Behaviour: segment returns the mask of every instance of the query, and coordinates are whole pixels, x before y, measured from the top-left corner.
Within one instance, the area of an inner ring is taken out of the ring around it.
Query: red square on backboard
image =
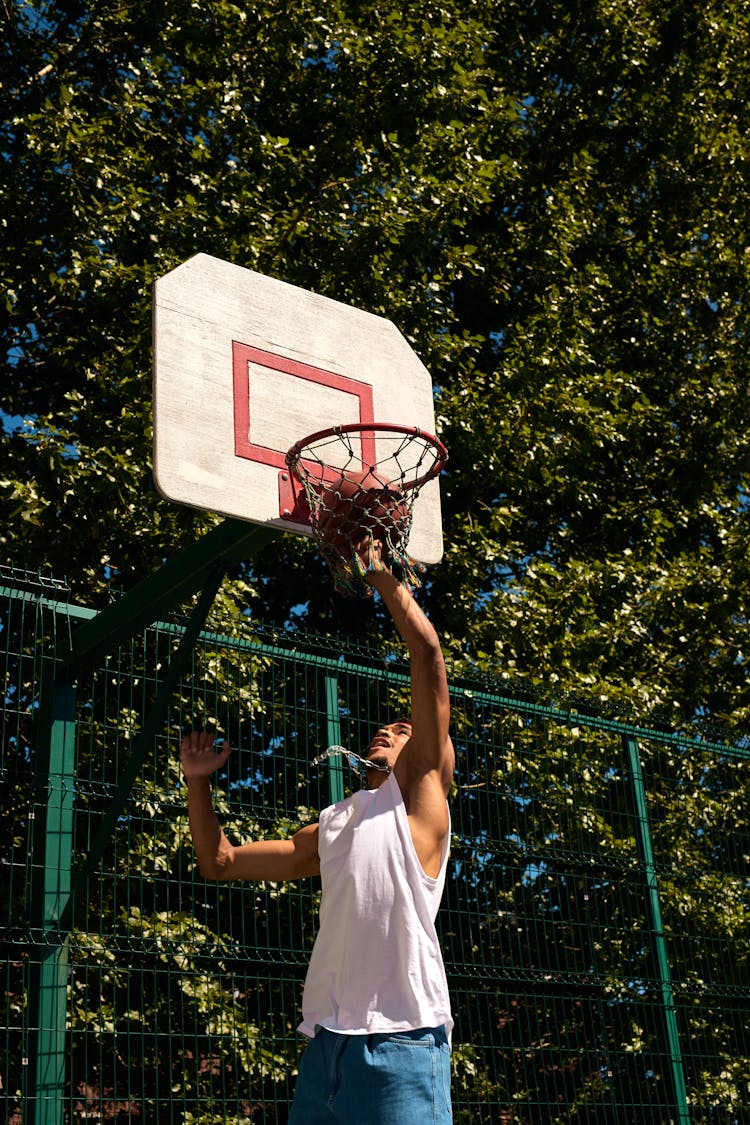
[[[251,420],[253,408],[251,385],[248,375],[248,364],[252,363],[321,386],[344,392],[358,400],[359,416],[349,420],[353,422],[370,423],[374,421],[372,386],[368,384],[233,340],[232,346],[234,422],[234,446],[235,456],[270,465],[282,470],[286,468],[285,455],[287,450],[279,450],[250,440]],[[307,436],[301,433],[294,436],[296,440]]]

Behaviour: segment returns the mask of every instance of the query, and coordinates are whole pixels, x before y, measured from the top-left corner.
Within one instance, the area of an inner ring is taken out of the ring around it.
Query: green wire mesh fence
[[[182,727],[209,724],[228,736],[235,749],[216,785],[216,801],[227,833],[237,839],[287,833],[357,785],[336,759],[315,767],[310,760],[333,742],[360,749],[375,726],[404,712],[409,671],[394,652],[366,650],[332,640],[270,635],[248,622],[247,638],[201,633],[155,734],[146,723],[184,629],[180,622],[154,624],[74,679],[54,678],[72,631],[93,613],[69,603],[60,585],[5,570],[0,575],[0,635],[4,701],[0,717],[3,997],[0,1043],[0,1125],[60,1125],[64,1122],[286,1123],[303,1038],[296,1033],[304,974],[315,931],[318,884],[207,884],[194,865],[178,763]],[[438,924],[454,1003],[453,1102],[456,1122],[519,1125],[750,1122],[750,755],[743,744],[702,742],[504,696],[487,684],[453,683],[453,732],[457,753],[451,864]]]

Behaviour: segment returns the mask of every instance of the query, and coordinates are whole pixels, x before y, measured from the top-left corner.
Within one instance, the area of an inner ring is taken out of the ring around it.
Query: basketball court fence
[[[190,632],[190,621],[176,616],[144,627],[68,677],[56,676],[75,632],[95,614],[70,602],[64,583],[0,569],[0,640],[3,670],[0,922],[4,955],[0,1044],[0,1125],[96,1122],[284,1124],[303,1040],[297,1033],[303,977],[314,935],[319,884],[211,884],[194,867],[178,760],[183,725],[215,724],[235,746],[215,795],[226,831],[237,839],[289,831],[359,784],[339,757],[314,767],[310,760],[334,743],[360,750],[376,726],[403,712],[409,673],[398,648],[369,649],[331,638],[271,633],[253,620]],[[750,1121],[750,756],[745,744],[698,741],[608,718],[591,708],[541,705],[488,681],[452,680],[452,729],[457,752],[451,863],[438,924],[454,1004],[453,1101],[456,1122],[495,1125],[737,1123]],[[168,673],[182,640],[190,654],[174,683]]]

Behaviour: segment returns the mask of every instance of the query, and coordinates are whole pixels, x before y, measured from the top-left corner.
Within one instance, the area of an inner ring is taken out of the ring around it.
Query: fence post
[[[338,678],[336,674],[330,672],[325,674],[325,688],[327,723],[327,738],[329,746],[340,744],[341,735],[340,730],[340,717],[338,695]],[[340,757],[328,758],[329,796],[331,803],[335,803],[344,799],[343,762]]]
[[[34,1085],[29,1100],[33,1125],[63,1125],[67,1052],[66,1041],[68,954],[67,934],[60,931],[60,918],[70,896],[72,858],[75,749],[75,687],[69,678],[61,677],[42,689],[38,738],[39,769],[37,789],[41,799],[35,813],[34,867],[31,898],[32,937],[39,951],[39,959],[32,967],[29,995],[29,1076]]]
[[[644,868],[646,891],[645,903],[648,922],[650,926],[659,980],[673,1083],[677,1121],[682,1125],[690,1125],[690,1116],[668,954],[666,939],[664,932],[656,870],[638,742],[635,737],[625,734],[622,735],[634,796],[636,835],[639,856]]]
[[[73,903],[78,893],[83,894],[88,880],[99,866],[106,847],[113,838],[117,821],[121,815],[132,792],[135,781],[144,764],[145,758],[163,724],[175,690],[193,651],[195,643],[208,615],[224,576],[224,567],[218,564],[213,575],[209,575],[197,603],[192,612],[176,651],[172,656],[150,709],[143,719],[141,730],[134,740],[130,756],[117,787],[103,815],[94,839],[66,904],[62,909],[59,922],[60,929],[67,933],[73,923]]]

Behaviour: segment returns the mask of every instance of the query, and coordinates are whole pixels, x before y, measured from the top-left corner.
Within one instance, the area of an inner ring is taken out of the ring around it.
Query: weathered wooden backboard
[[[435,427],[432,382],[428,371],[391,321],[210,256],[200,253],[159,279],[154,286],[154,478],[160,493],[172,501],[305,535],[311,533],[284,462],[287,450],[300,438],[329,426],[372,421],[414,426],[433,434]],[[432,564],[443,556],[439,481],[426,484],[417,499],[408,550],[420,562]]]

